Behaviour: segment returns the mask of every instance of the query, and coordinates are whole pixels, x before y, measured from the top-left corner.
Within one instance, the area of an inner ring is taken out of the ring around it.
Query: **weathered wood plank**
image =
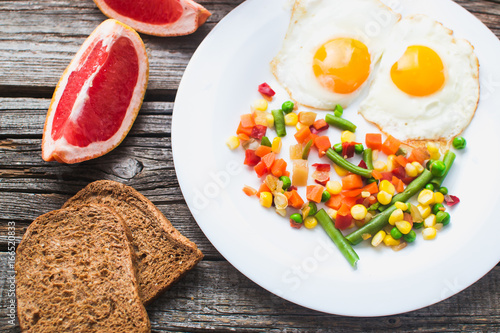
[[[348,332],[386,332],[390,331],[409,332],[495,332],[500,330],[500,268],[496,268],[476,284],[457,295],[436,305],[406,314],[379,318],[354,318],[329,315],[313,311],[288,302],[260,288],[226,262],[216,262],[204,260],[161,297],[147,308],[154,332],[205,332],[209,331],[226,332]],[[2,263],[0,275],[0,290],[2,294],[0,302],[0,330],[14,333],[16,328],[8,324],[7,310],[9,285],[6,279],[11,272],[7,272],[7,254],[1,253],[0,258]],[[363,300],[351,300],[359,303]]]

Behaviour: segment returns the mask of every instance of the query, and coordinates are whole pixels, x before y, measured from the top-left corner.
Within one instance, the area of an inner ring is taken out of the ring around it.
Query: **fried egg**
[[[338,104],[347,107],[361,92],[369,81],[375,65],[379,61],[391,30],[401,17],[378,0],[297,0],[294,6],[291,21],[281,50],[271,63],[272,70],[276,78],[288,92],[293,100],[305,106],[322,109],[332,109]]]
[[[375,124],[384,132],[414,146],[419,146],[428,141],[447,145],[468,126],[474,115],[479,98],[479,64],[472,45],[466,40],[454,38],[452,31],[427,16],[415,15],[403,18],[393,29],[367,97],[362,101],[359,111],[365,119]]]

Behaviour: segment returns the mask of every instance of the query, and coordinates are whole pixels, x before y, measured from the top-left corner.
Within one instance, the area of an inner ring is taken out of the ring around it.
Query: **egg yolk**
[[[445,81],[445,72],[443,62],[437,53],[428,47],[419,45],[414,45],[408,47],[403,55],[393,66],[391,70],[391,76],[392,80],[397,87],[404,92],[410,95],[419,97],[431,95],[441,89]]]
[[[317,79],[322,86],[333,92],[340,94],[348,94],[353,92],[359,88],[366,80],[370,73],[371,59],[366,45],[356,39],[346,38],[338,38],[329,41],[320,47],[315,54],[313,60],[313,70]]]

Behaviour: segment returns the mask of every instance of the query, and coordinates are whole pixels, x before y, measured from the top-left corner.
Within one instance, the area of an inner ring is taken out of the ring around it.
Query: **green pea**
[[[404,235],[403,238],[406,242],[410,243],[414,242],[416,238],[416,234],[414,230],[411,230],[408,234]]]
[[[334,115],[338,117],[341,117],[343,114],[343,107],[341,105],[337,104],[334,110]]]
[[[317,211],[317,207],[316,203],[312,202],[308,202],[310,203],[308,204],[310,208],[309,215],[310,216],[312,216],[316,214],[318,210]]]
[[[416,229],[420,229],[422,228],[424,223],[422,222],[419,223],[415,222],[413,224],[413,228]]]
[[[441,161],[435,161],[431,163],[430,168],[431,173],[436,177],[442,177],[444,174],[446,170],[446,165]]]
[[[430,183],[426,185],[425,188],[426,189],[433,191],[435,190],[435,188],[433,184]]]
[[[466,146],[466,141],[464,137],[458,136],[453,141],[453,146],[458,150],[464,149]]]
[[[439,203],[437,204],[435,204],[432,208],[432,213],[436,215],[438,214],[438,212],[444,211],[440,208],[444,208],[444,205]]]
[[[261,145],[263,146],[272,147],[271,141],[270,141],[268,137],[264,136],[265,137],[262,137],[261,141]]]
[[[439,192],[443,194],[443,195],[447,195],[448,193],[448,189],[445,187],[440,187],[439,190]]]
[[[342,154],[343,149],[342,147],[342,143],[338,143],[334,145],[333,148],[338,154]]]
[[[328,201],[331,197],[331,195],[328,191],[324,191],[322,194],[322,196],[321,201],[324,202]]]
[[[303,223],[303,219],[301,215],[297,213],[290,215],[290,220],[291,220],[296,223],[301,224]]]
[[[393,227],[395,228],[392,228],[390,233],[393,238],[397,240],[401,238],[402,236],[403,238],[403,234],[399,231],[397,227]]]
[[[436,214],[436,222],[439,223],[443,224],[445,226],[449,224],[450,222],[450,214],[446,212],[441,211]]]
[[[363,153],[364,149],[364,148],[363,144],[356,144],[355,147],[355,152],[356,154],[360,154]]]
[[[287,176],[282,176],[278,179],[283,182],[282,190],[283,188],[283,190],[287,190],[291,185],[291,181],[289,177]]]
[[[282,104],[282,109],[285,114],[287,114],[291,113],[294,109],[295,106],[293,102],[291,101],[287,101]]]

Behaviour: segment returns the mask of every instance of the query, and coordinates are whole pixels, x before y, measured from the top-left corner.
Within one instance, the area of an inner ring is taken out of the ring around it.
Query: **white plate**
[[[240,271],[265,289],[290,301],[312,309],[333,314],[353,316],[378,316],[396,314],[425,307],[450,297],[474,283],[496,265],[500,258],[500,226],[497,215],[500,199],[498,168],[500,157],[495,147],[500,141],[500,92],[499,41],[481,22],[461,7],[449,0],[385,1],[403,15],[421,13],[429,15],[455,31],[455,36],[468,39],[475,47],[481,66],[481,101],[475,117],[464,135],[468,141],[467,150],[459,152],[453,168],[445,182],[451,193],[459,196],[462,202],[451,210],[452,222],[432,241],[424,241],[419,234],[416,243],[397,253],[385,247],[375,249],[366,243],[355,247],[361,259],[356,270],[352,269],[321,228],[296,230],[289,227],[287,220],[260,206],[257,199],[245,196],[241,190],[244,184],[257,187],[259,183],[254,173],[243,165],[244,153],[242,149],[230,152],[224,141],[235,132],[241,114],[248,113],[251,103],[258,98],[257,85],[267,81],[278,93],[270,108],[276,108],[289,98],[270,73],[269,63],[280,48],[289,22],[290,0],[248,0],[233,11],[218,24],[198,48],[186,70],[178,91],[174,109],[172,132],[174,162],[182,192],[195,219],[207,237],[226,259]],[[360,137],[373,129],[356,112],[358,103],[346,109],[345,117],[357,124]],[[330,129],[329,137],[339,139],[339,132]],[[293,134],[285,139],[285,148],[293,141]]]

